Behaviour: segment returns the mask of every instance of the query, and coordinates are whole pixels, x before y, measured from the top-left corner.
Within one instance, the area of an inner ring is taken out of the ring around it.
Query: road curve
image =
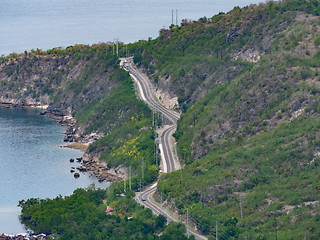
[[[142,98],[155,110],[159,111],[175,125],[180,117],[179,114],[176,113],[167,109],[157,102],[154,99],[152,95],[150,86],[149,85],[148,81],[146,81],[141,73],[129,62],[129,71],[132,78],[138,83],[140,91],[142,95]]]
[[[127,69],[133,79],[138,85],[141,96],[144,101],[153,109],[160,112],[169,120],[173,123],[173,124],[163,131],[160,137],[160,141],[162,146],[162,150],[164,157],[163,161],[165,161],[167,167],[164,171],[169,173],[176,170],[174,162],[174,159],[169,139],[170,137],[176,129],[176,124],[180,117],[178,113],[169,110],[164,107],[156,101],[154,100],[152,92],[148,82],[139,71],[139,70],[132,65],[132,58],[127,58]],[[162,214],[167,218],[168,222],[176,221],[160,208],[154,204],[150,200],[150,196],[156,191],[157,187],[157,182],[140,194],[138,197],[139,202],[153,211],[153,213],[157,215]],[[189,230],[188,233],[194,235],[197,240],[203,240],[208,239],[193,232]]]

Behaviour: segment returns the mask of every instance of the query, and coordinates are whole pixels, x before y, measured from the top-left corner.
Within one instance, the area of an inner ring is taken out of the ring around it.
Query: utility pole
[[[131,166],[129,166],[129,187],[131,191]]]
[[[157,153],[158,155],[157,146],[157,141],[156,126],[156,120],[155,115],[153,110],[153,120],[154,136],[154,149],[155,159],[155,163],[158,171],[158,162]]]
[[[306,240],[307,239],[306,234],[307,231],[305,231],[304,240]]]
[[[188,207],[187,209],[187,236],[189,236],[189,232],[188,229],[189,227],[188,224],[189,226],[188,221]]]
[[[217,220],[216,223],[216,240],[218,240],[218,229]]]
[[[193,118],[194,122],[193,124],[195,128],[196,117],[194,112],[194,117],[193,115],[194,119]]]
[[[141,177],[140,180],[140,194],[142,192],[141,187]]]
[[[144,159],[142,157],[142,180],[144,180]]]
[[[153,129],[155,125],[154,120],[155,116],[154,118],[154,110],[152,110],[152,123]]]
[[[162,212],[163,204],[162,191],[161,193],[161,210]]]
[[[113,56],[115,53],[115,43],[114,42],[115,40],[113,38],[113,46],[112,44],[113,48]]]
[[[240,196],[240,205],[241,217],[241,221],[243,218],[242,205],[242,201]]]
[[[124,194],[126,191],[126,180],[124,178]]]
[[[172,10],[172,26],[173,24],[173,8]]]
[[[118,37],[117,40],[117,44],[116,42],[117,46],[116,44],[116,51],[118,57],[119,52],[119,48],[118,43],[119,45]]]

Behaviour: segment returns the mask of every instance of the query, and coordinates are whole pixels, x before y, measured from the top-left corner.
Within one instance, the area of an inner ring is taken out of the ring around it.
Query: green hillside
[[[134,86],[129,74],[125,70],[120,69],[118,57],[112,54],[112,44],[98,44],[91,46],[81,45],[71,46],[64,49],[52,49],[47,51],[35,50],[21,54],[14,54],[0,58],[0,103],[11,103],[15,106],[32,106],[47,105],[46,113],[61,116],[73,116],[76,124],[69,127],[68,132],[72,132],[72,138],[76,141],[80,141],[92,133],[102,136],[90,146],[87,152],[89,156],[98,157],[110,167],[127,166],[132,165],[132,175],[137,176],[133,181],[133,187],[137,188],[137,178],[140,173],[141,159],[145,159],[146,183],[152,183],[157,175],[157,168],[151,156],[154,152],[154,135],[152,129],[152,119],[151,112],[147,105],[136,97]],[[134,147],[136,151],[131,157],[126,156],[132,151],[128,148],[127,143],[131,143],[130,147]],[[124,150],[120,153],[115,151],[119,148]]]
[[[179,157],[186,166],[182,171],[163,176],[159,182],[158,189],[166,198],[168,206],[181,214],[186,214],[187,207],[198,228],[206,234],[215,235],[216,221],[227,238],[274,239],[277,230],[279,239],[302,239],[306,233],[309,239],[317,239],[319,235],[319,193],[316,189],[319,184],[319,96],[320,86],[319,81],[320,59],[319,38],[320,34],[319,1],[284,1],[250,6],[241,9],[237,7],[227,13],[221,13],[211,18],[202,18],[195,22],[183,22],[181,26],[174,26],[169,30],[162,30],[159,38],[145,43],[144,47],[137,50],[135,57],[137,64],[146,69],[159,88],[163,88],[179,98],[180,108],[183,112],[175,134]],[[242,202],[243,220],[240,211],[240,198]]]
[[[320,133],[320,2],[316,0],[285,0],[241,8],[236,7],[231,11],[195,21],[183,20],[181,25],[160,30],[160,36],[156,39],[130,44],[128,48],[141,70],[145,70],[158,89],[169,92],[172,97],[178,97],[179,109],[182,113],[175,135],[178,155],[184,166],[182,170],[162,175],[158,183],[158,191],[155,196],[159,202],[162,193],[165,205],[185,217],[187,210],[196,228],[214,240],[218,226],[218,239],[319,239],[320,233]],[[77,131],[82,134],[97,132],[105,135],[90,146],[88,153],[97,155],[111,167],[131,165],[136,176],[132,183],[136,189],[140,175],[139,167],[142,157],[146,164],[145,181],[152,182],[157,177],[157,169],[152,160],[154,134],[151,128],[151,114],[147,106],[136,98],[130,76],[118,67],[118,59],[112,55],[110,46],[102,44],[93,46],[74,46],[64,50],[56,49],[43,52],[39,50],[19,55],[13,54],[0,60],[0,101],[10,101],[22,105],[38,104],[49,105],[48,111],[60,114],[72,114],[77,121]],[[47,200],[30,200],[21,202],[24,222],[36,230],[58,233],[67,239],[71,233],[81,239],[93,232],[92,239],[102,239],[101,234],[111,234],[114,225],[116,233],[124,231],[123,239],[131,235],[133,239],[183,239],[184,228],[179,225],[169,224],[163,232],[163,219],[151,216],[150,211],[139,208],[132,200],[133,192],[128,192],[125,198],[117,197],[124,187],[120,184],[113,184],[110,193],[90,190],[78,190],[70,197]],[[106,217],[101,201],[104,197],[115,208],[117,216]],[[73,206],[68,215],[58,218],[55,213],[64,212]],[[79,218],[76,212],[83,212],[83,218]],[[126,218],[134,216],[134,224]],[[79,208],[73,205],[73,201],[79,202]],[[87,229],[86,225],[95,225],[95,228]],[[96,218],[91,213],[97,213]]]

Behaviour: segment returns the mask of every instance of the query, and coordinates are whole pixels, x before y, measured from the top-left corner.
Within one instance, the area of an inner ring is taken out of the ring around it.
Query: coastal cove
[[[0,233],[15,234],[26,231],[19,221],[20,210],[17,206],[20,200],[31,198],[53,198],[59,195],[65,196],[71,194],[75,189],[88,187],[90,184],[94,183],[96,187],[104,188],[108,186],[108,182],[99,183],[96,178],[91,176],[89,173],[81,174],[80,178],[75,179],[70,172],[71,167],[76,167],[80,165],[78,162],[70,163],[68,159],[82,156],[83,152],[73,149],[62,147],[64,145],[63,140],[66,128],[56,124],[56,121],[40,116],[40,111],[35,109],[30,109],[10,108],[0,107],[0,164],[1,168],[0,203]]]

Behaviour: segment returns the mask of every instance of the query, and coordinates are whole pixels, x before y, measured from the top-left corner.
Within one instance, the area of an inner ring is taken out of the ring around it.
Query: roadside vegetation
[[[177,239],[182,240],[189,239],[185,234],[185,226],[181,224],[173,223],[166,225],[167,221],[163,215],[157,216],[153,215],[150,209],[146,209],[133,201],[132,199],[134,192],[128,191],[124,197],[118,197],[116,193],[122,191],[115,189],[113,193],[108,195],[106,190],[99,189],[95,189],[93,185],[85,189],[78,189],[70,196],[63,197],[59,196],[54,199],[47,199],[43,200],[35,199],[29,199],[25,201],[20,201],[19,205],[23,208],[21,218],[24,224],[33,230],[37,233],[55,234],[59,239],[64,240],[93,239],[91,240],[108,239],[142,239],[156,239],[160,240],[165,239]],[[108,205],[116,211],[107,214],[105,211]],[[157,234],[162,233],[160,237]],[[102,200],[105,200],[105,205]]]
[[[132,189],[139,189],[140,178],[142,187],[151,183],[158,177],[158,170],[153,157],[155,149],[151,110],[141,100],[137,99],[133,83],[128,73],[119,67],[119,61],[117,56],[113,55],[111,46],[107,44],[99,44],[91,46],[79,45],[62,49],[53,49],[45,52],[38,49],[24,54],[13,54],[0,60],[1,90],[4,102],[13,99],[17,105],[26,106],[34,104],[49,105],[47,112],[59,115],[72,115],[76,121],[76,134],[81,136],[92,133],[98,133],[103,136],[90,145],[87,154],[98,157],[110,167],[122,166],[127,169],[131,166],[132,182]],[[54,199],[35,199],[23,200],[19,203],[22,208],[21,220],[30,230],[40,233],[57,234],[60,239],[161,239],[156,235],[161,231],[164,235],[181,237],[179,239],[188,239],[184,237],[185,227],[178,224],[171,224],[165,229],[166,220],[162,217],[154,217],[149,209],[145,209],[133,201],[134,192],[127,187],[126,197],[120,197],[116,195],[123,192],[123,184],[114,183],[109,195],[103,190],[97,190],[93,188],[76,190],[71,196],[64,197],[60,196]],[[115,209],[115,215],[107,215],[105,212],[107,205],[103,204],[104,199]]]
[[[181,25],[160,30],[160,35],[156,40],[141,41],[128,46],[137,65],[147,72],[158,88],[167,91],[178,98],[182,114],[175,135],[179,157],[185,167],[181,170],[162,175],[158,183],[158,191],[155,196],[159,202],[162,193],[165,205],[183,216],[188,212],[193,224],[203,233],[215,240],[217,230],[220,239],[318,239],[320,235],[320,176],[319,172],[320,158],[320,74],[320,2],[315,0],[310,1],[286,0],[241,8],[236,7],[231,11],[195,21],[183,20]],[[51,50],[46,53],[39,52],[25,53],[27,63],[36,57],[35,63],[46,54],[52,54],[54,61],[58,61],[54,78],[42,77],[47,82],[40,82],[36,92],[33,85],[23,88],[19,85],[23,56],[13,55],[1,60],[2,85],[10,97],[29,99],[25,94],[31,87],[29,95],[45,102],[51,99],[53,108],[68,110],[69,101],[74,102],[71,109],[80,126],[84,126],[83,132],[102,131],[105,135],[90,146],[89,152],[96,154],[111,167],[122,165],[126,167],[132,166],[135,176],[132,181],[133,189],[139,189],[139,181],[142,177],[142,158],[144,162],[144,183],[150,183],[157,178],[157,167],[153,161],[154,139],[150,110],[134,96],[133,86],[127,73],[118,69],[118,61],[112,54],[112,49],[102,45],[92,47],[82,46],[71,47],[64,50]],[[71,197],[59,197],[54,200],[29,200],[21,202],[23,223],[35,230],[61,234],[62,239],[74,236],[85,239],[83,234],[92,234],[88,227],[94,225],[92,239],[101,239],[111,233],[121,233],[118,238],[147,239],[186,239],[185,228],[181,225],[171,223],[165,227],[163,218],[152,216],[151,211],[140,207],[132,200],[134,193],[128,189],[124,198],[119,195],[123,190],[123,183],[114,183],[107,194],[104,190],[76,190]],[[70,73],[79,67],[80,61],[83,66],[76,77],[60,75],[61,68]],[[104,212],[103,198],[115,211],[114,215],[108,217]],[[70,208],[77,201],[79,207]],[[73,59],[69,66],[66,59]],[[83,214],[79,219],[76,214]]]
[[[241,9],[237,7],[227,13],[221,13],[211,18],[202,18],[195,22],[183,21],[182,26],[173,26],[168,30],[161,30],[159,38],[146,42],[142,48],[137,48],[134,61],[147,71],[159,88],[163,88],[179,98],[180,109],[183,113],[179,122],[175,135],[180,160],[186,165],[183,170],[163,175],[159,181],[157,197],[160,202],[160,192],[166,200],[164,204],[186,217],[187,208],[192,221],[202,232],[215,238],[217,223],[221,239],[274,239],[276,235],[281,239],[293,239],[302,238],[317,239],[319,235],[319,145],[319,86],[320,57],[318,37],[320,33],[319,1],[288,1],[248,6]]]

